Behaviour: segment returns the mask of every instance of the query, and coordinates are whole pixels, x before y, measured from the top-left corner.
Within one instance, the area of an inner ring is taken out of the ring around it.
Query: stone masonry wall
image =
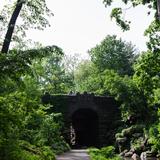
[[[116,128],[117,130],[119,119],[120,121],[120,115],[119,106],[117,102],[115,101],[113,97],[105,96],[96,96],[92,94],[86,94],[88,93],[81,94],[77,93],[79,94],[65,95],[51,95],[47,94],[42,97],[42,101],[45,103],[49,103],[53,105],[53,111],[56,112],[62,112],[64,116],[65,129],[64,132],[65,139],[69,142],[70,140],[70,125],[72,121],[72,118],[71,120],[73,114],[80,109],[90,109],[97,113],[98,119],[98,130],[99,134],[98,138],[98,142],[97,146],[101,147],[104,146],[112,144],[114,140],[114,135]],[[60,104],[58,103],[61,102]]]

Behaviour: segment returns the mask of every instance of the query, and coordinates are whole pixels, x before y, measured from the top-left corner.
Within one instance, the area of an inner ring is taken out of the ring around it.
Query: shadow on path
[[[87,152],[87,150],[82,149],[84,150],[80,149],[79,150],[77,149],[73,150],[72,150],[61,155],[57,156],[56,155],[56,160],[90,160],[89,156]]]

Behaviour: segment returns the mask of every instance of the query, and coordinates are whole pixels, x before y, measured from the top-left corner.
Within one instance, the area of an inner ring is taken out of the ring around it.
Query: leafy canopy
[[[89,53],[91,57],[91,60],[96,66],[100,71],[104,71],[106,69],[111,69],[115,71],[121,75],[125,75],[126,74],[130,75],[133,73],[133,69],[132,66],[137,56],[136,53],[135,47],[130,43],[128,43],[124,41],[121,40],[123,39],[117,39],[116,35],[112,36],[108,35],[100,44],[90,50]]]
[[[16,47],[15,46],[23,43],[22,48],[24,44],[25,46],[25,41],[26,31],[31,28],[32,29],[38,29],[42,30],[48,26],[50,26],[48,19],[48,17],[53,16],[53,14],[49,9],[46,4],[46,0],[12,0],[14,1],[10,1],[5,5],[0,13],[1,19],[0,23],[1,23],[0,27],[1,35],[0,44],[2,47],[2,51],[3,53],[7,53],[11,41],[18,42],[12,45],[12,46]]]

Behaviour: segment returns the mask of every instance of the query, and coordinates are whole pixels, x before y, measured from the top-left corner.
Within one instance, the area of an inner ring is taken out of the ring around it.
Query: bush
[[[157,152],[159,152],[160,154],[160,123],[156,124],[158,125],[154,125],[150,127],[149,132],[149,141],[148,139],[149,144],[151,144],[152,151]]]
[[[130,127],[122,130],[122,135],[125,136],[130,137],[135,133],[143,133],[143,129],[146,127],[144,125],[136,124],[138,125],[133,125]]]
[[[121,160],[121,156],[120,158],[119,156],[115,154],[115,148],[112,146],[106,146],[108,147],[104,147],[100,149],[95,148],[91,148],[89,149],[89,153],[91,157],[92,160]]]
[[[6,95],[2,97],[0,95],[0,124],[1,128],[0,133],[0,160],[54,160],[54,153],[61,153],[69,149],[68,145],[66,143],[61,135],[62,120],[59,114],[49,114],[45,111],[44,106],[40,105],[38,101],[33,98],[33,99],[23,92],[17,91]]]

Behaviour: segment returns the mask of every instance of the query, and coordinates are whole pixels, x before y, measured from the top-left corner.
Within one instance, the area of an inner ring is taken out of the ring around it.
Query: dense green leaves
[[[104,71],[106,69],[112,69],[122,75],[129,74],[127,75],[131,75],[133,72],[132,64],[134,63],[136,56],[136,51],[134,47],[131,43],[127,43],[127,42],[120,40],[122,39],[117,39],[116,36],[107,36],[100,44],[93,48],[89,51],[91,58],[91,60],[96,66],[100,71]]]
[[[112,146],[106,146],[108,147],[104,147],[100,149],[95,148],[91,148],[89,149],[89,153],[91,157],[92,160],[121,160],[123,159],[119,156],[115,154],[115,148]]]
[[[63,51],[60,48],[56,47],[58,48],[51,52],[50,53],[50,54],[43,58],[38,58],[34,60],[31,67],[35,76],[35,81],[36,79],[37,83],[42,87],[40,88],[48,92],[56,94],[61,93],[68,93],[72,87],[73,83],[72,81],[72,77],[69,76],[64,67],[63,62],[64,55]]]
[[[45,107],[41,105],[41,101],[42,89],[37,81],[34,73],[33,62],[37,61],[51,55],[58,56],[62,57],[63,53],[60,48],[54,46],[50,47],[47,47],[25,51],[19,51],[15,50],[11,51],[6,55],[1,53],[0,66],[1,73],[0,80],[1,87],[0,98],[0,124],[1,128],[0,133],[0,156],[2,160],[13,160],[11,159],[20,160],[30,160],[34,159],[37,160],[39,159],[54,160],[54,153],[61,152],[69,149],[63,138],[61,135],[62,120],[59,115],[55,120],[56,115],[48,114]],[[54,148],[52,144],[56,144]],[[57,61],[56,57],[54,61]],[[59,119],[59,121],[56,120]]]
[[[159,36],[160,28],[160,21],[158,20],[154,20],[150,25],[145,32],[145,35],[148,36],[150,41],[147,43],[148,48],[150,49],[148,50],[154,51],[152,52],[159,50],[160,48],[159,43],[160,45],[160,34]]]
[[[32,74],[30,73],[32,72],[30,67],[31,65],[32,59],[39,58],[39,59],[50,54],[50,53],[54,53],[58,55],[58,54],[61,55],[62,53],[62,52],[59,47],[55,46],[50,46],[46,47],[37,49],[32,49],[25,51],[16,50],[12,50],[6,55],[4,54],[0,54],[0,75],[3,77],[7,76],[8,77],[18,79],[23,74],[28,73]]]
[[[143,121],[149,119],[149,113],[146,109],[146,99],[141,91],[136,85],[136,84],[133,80],[133,79],[127,76],[123,77],[120,76],[116,73],[112,71],[106,70],[104,75],[105,75],[104,87],[105,89],[106,90],[120,102],[121,102],[121,111],[123,120],[127,121],[128,117],[133,116],[139,121]],[[142,118],[139,118],[140,117]]]
[[[159,76],[160,70],[160,52],[158,51],[153,52],[155,53],[150,52],[142,54],[142,55],[139,59],[139,60],[135,66],[135,72],[134,79],[138,87],[143,91],[145,96],[147,97],[148,103],[153,105],[154,97],[155,92],[159,90],[160,86],[160,74]]]
[[[152,146],[152,150],[155,152],[159,151],[160,153],[160,123],[157,124],[152,126],[151,127],[149,131],[150,136],[149,141],[149,142]]]
[[[62,94],[67,93],[73,89],[80,92],[92,92],[99,95],[109,95],[114,96],[117,101],[121,104],[120,108],[123,121],[127,122],[129,117],[134,117],[136,124],[140,123],[147,127],[149,143],[154,151],[160,152],[159,139],[160,132],[159,127],[160,121],[159,117],[160,99],[160,68],[159,35],[160,25],[156,14],[155,19],[146,31],[146,35],[151,39],[148,45],[149,51],[143,54],[137,59],[136,51],[133,45],[113,36],[108,36],[99,44],[90,50],[91,61],[82,61],[78,66],[75,59],[68,60],[71,63],[64,63],[64,54],[61,48],[56,46],[42,47],[26,50],[11,50],[6,54],[0,53],[0,120],[0,159],[5,160],[40,160],[44,159],[49,160],[55,159],[54,154],[60,153],[69,149],[69,146],[65,143],[64,139],[61,135],[61,131],[63,126],[61,113],[48,113],[50,106],[43,106],[40,101],[41,96],[45,90],[53,94]],[[20,14],[19,19],[21,24],[15,26],[15,35],[11,38],[18,42],[24,40],[25,32],[28,28],[43,29],[49,25],[47,17],[52,15],[46,4],[45,0],[37,1],[26,0],[22,1],[18,0],[16,1],[11,1],[11,6],[6,6],[0,14],[1,31],[3,31],[1,37],[4,37],[10,17],[9,13],[12,14],[17,5],[21,4],[23,9],[19,8]],[[93,157],[96,159],[120,159],[115,155],[113,146],[101,149],[93,150]],[[125,30],[129,29],[129,22],[123,21],[121,8],[114,8],[111,14],[111,18],[116,18],[116,22]],[[140,4],[148,4],[150,9],[156,9],[157,5],[156,0],[137,0],[133,1],[125,0],[121,0],[126,4],[130,3],[134,7]],[[111,5],[113,0],[104,0],[105,5]],[[57,106],[52,107],[60,107],[63,102],[58,102]],[[64,64],[71,64],[68,67]]]
[[[98,71],[97,69],[92,62],[88,61],[82,61],[77,68],[75,72],[75,78],[76,90],[80,92],[85,92],[83,91],[91,92],[95,92],[93,93],[99,92],[98,90],[100,89],[101,91],[102,87],[101,85],[100,87],[101,79],[100,81],[101,77],[99,73],[98,75]]]

